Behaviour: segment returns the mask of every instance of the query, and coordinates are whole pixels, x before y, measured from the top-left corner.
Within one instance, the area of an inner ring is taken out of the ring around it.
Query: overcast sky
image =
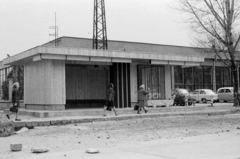
[[[55,11],[57,15],[57,25],[59,28],[59,37],[64,36],[77,37],[92,38],[93,26],[93,12],[94,0],[0,0],[0,60],[6,58],[8,53],[12,56],[19,53],[34,47],[46,43],[53,38],[48,35],[54,31],[48,28],[55,25]],[[114,40],[149,43],[173,45],[186,46],[191,46],[190,31],[187,24],[183,23],[184,18],[180,12],[170,8],[178,6],[178,0],[105,0],[108,40]]]

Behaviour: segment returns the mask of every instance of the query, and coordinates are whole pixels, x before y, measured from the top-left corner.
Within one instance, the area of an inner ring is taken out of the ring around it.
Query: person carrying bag
[[[113,110],[116,116],[119,114],[116,113],[114,101],[115,92],[113,88],[114,87],[112,83],[111,84],[110,82],[109,87],[106,94],[106,99],[105,104],[103,109],[104,109],[103,117],[104,116],[106,116],[106,110],[111,111]]]
[[[145,102],[148,98],[148,91],[147,93],[144,89],[146,88],[144,87],[146,86],[142,85],[139,87],[138,96],[138,100],[139,106],[137,114],[141,114],[140,113],[142,109],[146,112],[144,113],[146,113],[149,111],[144,108],[145,103],[144,105]]]

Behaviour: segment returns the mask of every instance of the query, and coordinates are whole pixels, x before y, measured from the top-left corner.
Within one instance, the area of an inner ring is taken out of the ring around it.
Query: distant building
[[[227,86],[232,86],[231,73],[229,69],[219,60],[215,59],[215,54],[209,53],[204,53],[195,48],[187,47],[152,44],[132,42],[114,41],[108,41],[108,50],[96,50],[92,49],[92,39],[68,37],[62,37],[57,39],[57,48],[54,42],[49,42],[18,54],[7,58],[3,60],[3,65],[24,65],[24,104],[27,109],[44,110],[63,110],[71,108],[95,108],[102,107],[104,102],[107,86],[110,82],[114,84],[116,93],[115,103],[117,108],[131,107],[137,103],[137,92],[140,85],[144,84],[146,88],[150,88],[150,95],[149,100],[154,102],[158,101],[171,99],[171,90],[177,87],[192,90],[199,88],[207,88],[215,90],[220,87]]]

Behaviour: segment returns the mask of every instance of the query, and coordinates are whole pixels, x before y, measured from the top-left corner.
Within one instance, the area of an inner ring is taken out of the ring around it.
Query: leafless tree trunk
[[[216,54],[217,58],[222,61],[225,65],[231,69],[233,80],[234,93],[236,100],[239,93],[239,81],[238,72],[239,62],[236,60],[240,58],[237,54],[237,50],[239,45],[240,37],[240,30],[238,25],[240,24],[240,8],[239,3],[234,0],[179,0],[181,4],[180,10],[188,14],[189,18],[187,20],[191,26],[194,32],[197,33],[197,43],[202,47],[207,48]],[[239,103],[234,103],[235,106],[239,105]]]

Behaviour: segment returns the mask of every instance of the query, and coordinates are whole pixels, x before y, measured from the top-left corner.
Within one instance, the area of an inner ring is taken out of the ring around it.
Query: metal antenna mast
[[[56,11],[55,13],[55,26],[50,26],[49,29],[53,29],[54,31],[54,33],[53,34],[49,34],[49,36],[54,36],[55,47],[56,45],[57,47],[57,40],[56,40],[58,37],[58,28],[56,22]]]
[[[106,50],[108,49],[107,38],[106,24],[105,9],[105,5],[104,0],[94,0],[94,13],[93,30],[93,49],[101,49]]]

